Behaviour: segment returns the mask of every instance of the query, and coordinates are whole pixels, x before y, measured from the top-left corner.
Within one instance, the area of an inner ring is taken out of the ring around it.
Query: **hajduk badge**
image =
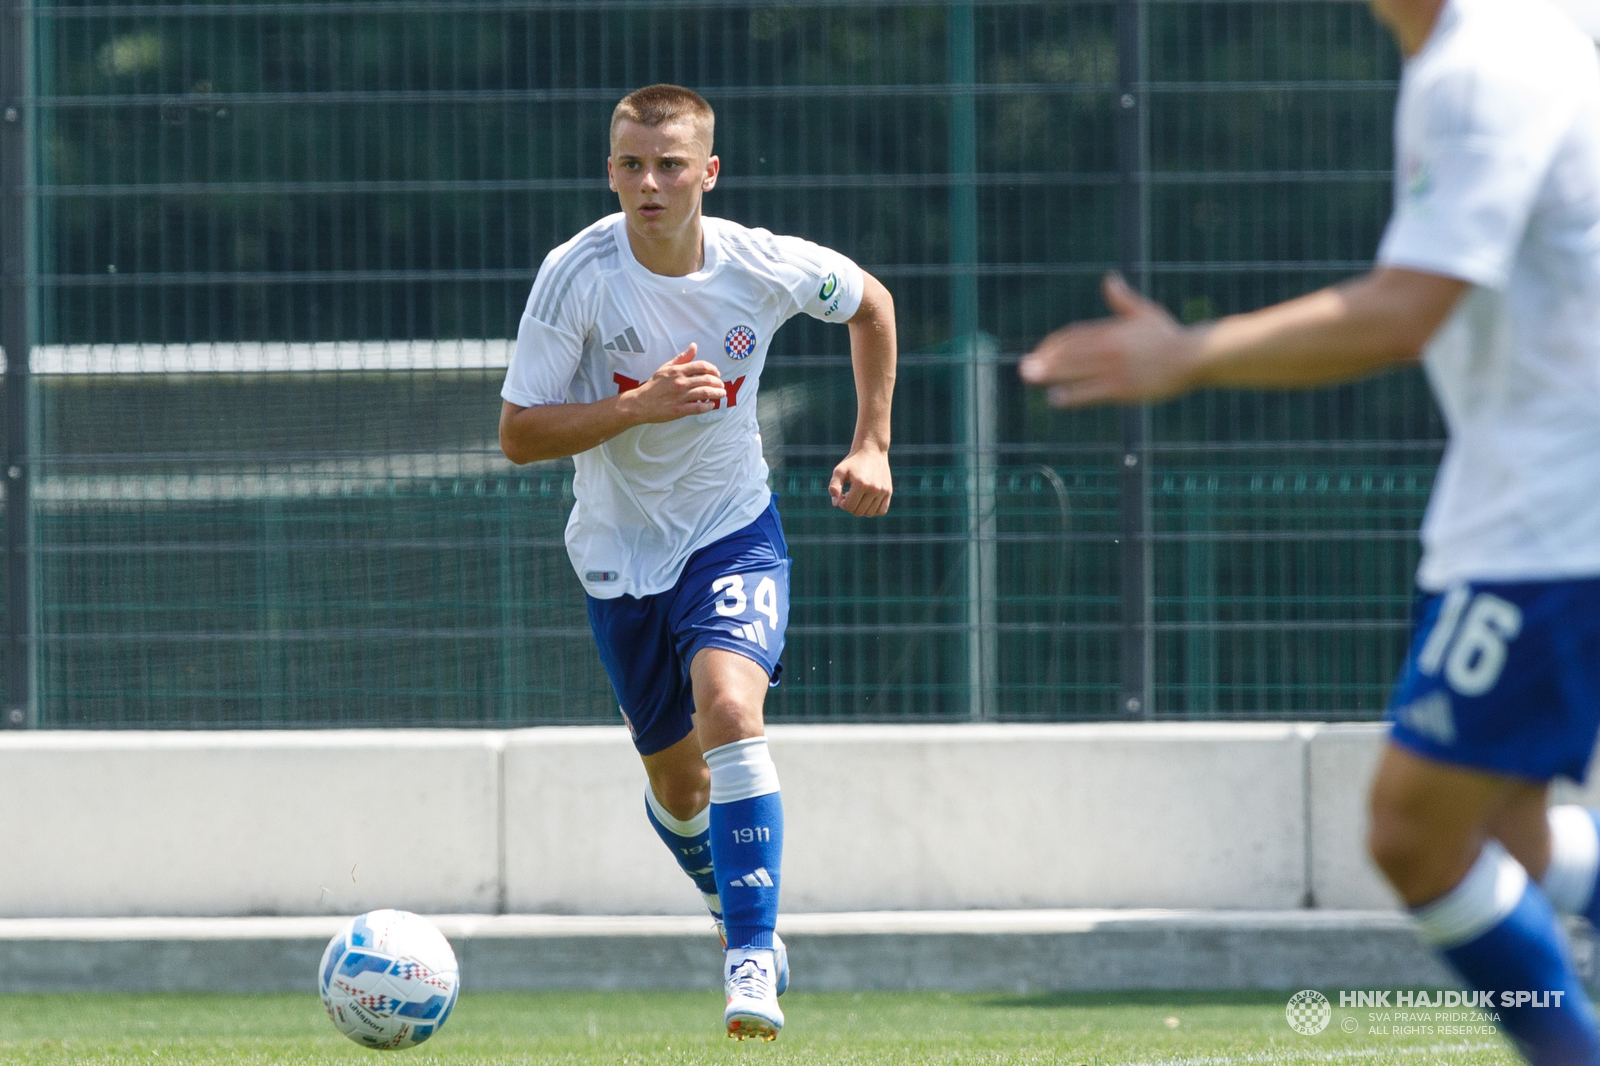
[[[725,337],[724,344],[725,352],[730,359],[737,361],[745,359],[755,350],[757,338],[753,329],[746,325],[737,325],[728,331]]]

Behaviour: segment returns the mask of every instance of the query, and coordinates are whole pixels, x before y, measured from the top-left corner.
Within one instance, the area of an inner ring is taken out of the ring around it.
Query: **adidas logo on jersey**
[[[755,871],[740,878],[736,878],[729,882],[730,887],[774,887],[774,881],[765,867],[758,867]]]
[[[738,629],[734,631],[734,636],[740,636],[749,641],[757,644],[764,650],[768,649],[766,630],[763,622],[759,619],[752,623],[741,623]]]
[[[645,349],[633,326],[628,326],[624,333],[620,333],[612,340],[604,344],[604,349],[610,351],[629,352],[643,354]]]

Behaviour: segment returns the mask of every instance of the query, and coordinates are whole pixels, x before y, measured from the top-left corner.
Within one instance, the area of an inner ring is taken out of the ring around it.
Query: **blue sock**
[[[753,738],[715,748],[704,755],[711,772],[710,832],[712,857],[726,925],[728,950],[772,948],[778,908],[783,832],[783,813],[776,772],[764,738]]]
[[[1600,892],[1596,892],[1597,877],[1600,873],[1600,830],[1597,826],[1596,812],[1574,805],[1552,807],[1547,814],[1550,829],[1551,847],[1550,860],[1540,885],[1557,913],[1584,917],[1600,927]]]
[[[711,856],[708,807],[687,821],[678,820],[663,807],[647,783],[645,791],[647,816],[651,825],[700,892],[707,907],[714,916],[721,918],[721,908]]]
[[[1497,842],[1490,841],[1464,880],[1442,898],[1413,911],[1423,935],[1473,987],[1483,992],[1489,1001],[1478,1009],[1498,1015],[1501,1027],[1533,1066],[1600,1066],[1600,1026],[1570,959],[1559,920],[1540,888],[1530,883],[1524,870]]]

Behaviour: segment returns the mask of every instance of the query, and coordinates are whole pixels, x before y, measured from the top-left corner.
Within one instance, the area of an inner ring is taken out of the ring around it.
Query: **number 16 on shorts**
[[[1429,598],[1421,607],[1411,655],[1390,703],[1391,739],[1421,754],[1461,766],[1540,781],[1559,775],[1583,779],[1600,725],[1600,590],[1600,578],[1550,581],[1461,583]]]
[[[771,575],[744,574],[734,573],[715,578],[711,586],[716,614],[733,621],[733,633],[765,650],[781,638],[786,623],[787,603],[781,603],[778,584]],[[753,589],[748,587],[747,580],[754,583]]]
[[[1490,592],[1476,592],[1466,585],[1456,585],[1448,591],[1441,602],[1437,619],[1417,655],[1416,667],[1423,675],[1436,676],[1443,670],[1444,681],[1456,692],[1469,697],[1483,695],[1495,686],[1506,663],[1509,643],[1515,639],[1522,627],[1522,612],[1517,605]]]

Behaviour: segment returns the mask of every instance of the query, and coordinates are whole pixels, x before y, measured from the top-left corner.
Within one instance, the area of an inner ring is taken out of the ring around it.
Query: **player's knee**
[[[698,711],[697,716],[713,727],[712,731],[716,736],[737,739],[760,735],[763,718],[761,703],[754,703],[739,692],[723,690],[711,693]]]
[[[710,797],[710,771],[702,764],[695,768],[684,768],[671,773],[652,778],[652,787],[659,802],[673,817],[682,821],[689,821],[705,809]]]
[[[1372,860],[1390,884],[1408,905],[1416,905],[1441,896],[1452,888],[1471,864],[1470,845],[1438,827],[1434,827],[1402,808],[1388,807],[1374,803],[1366,847]]]
[[[1425,836],[1410,820],[1391,810],[1384,810],[1375,806],[1367,836],[1367,851],[1373,862],[1391,883],[1402,890],[1416,868],[1424,862],[1426,857]]]

